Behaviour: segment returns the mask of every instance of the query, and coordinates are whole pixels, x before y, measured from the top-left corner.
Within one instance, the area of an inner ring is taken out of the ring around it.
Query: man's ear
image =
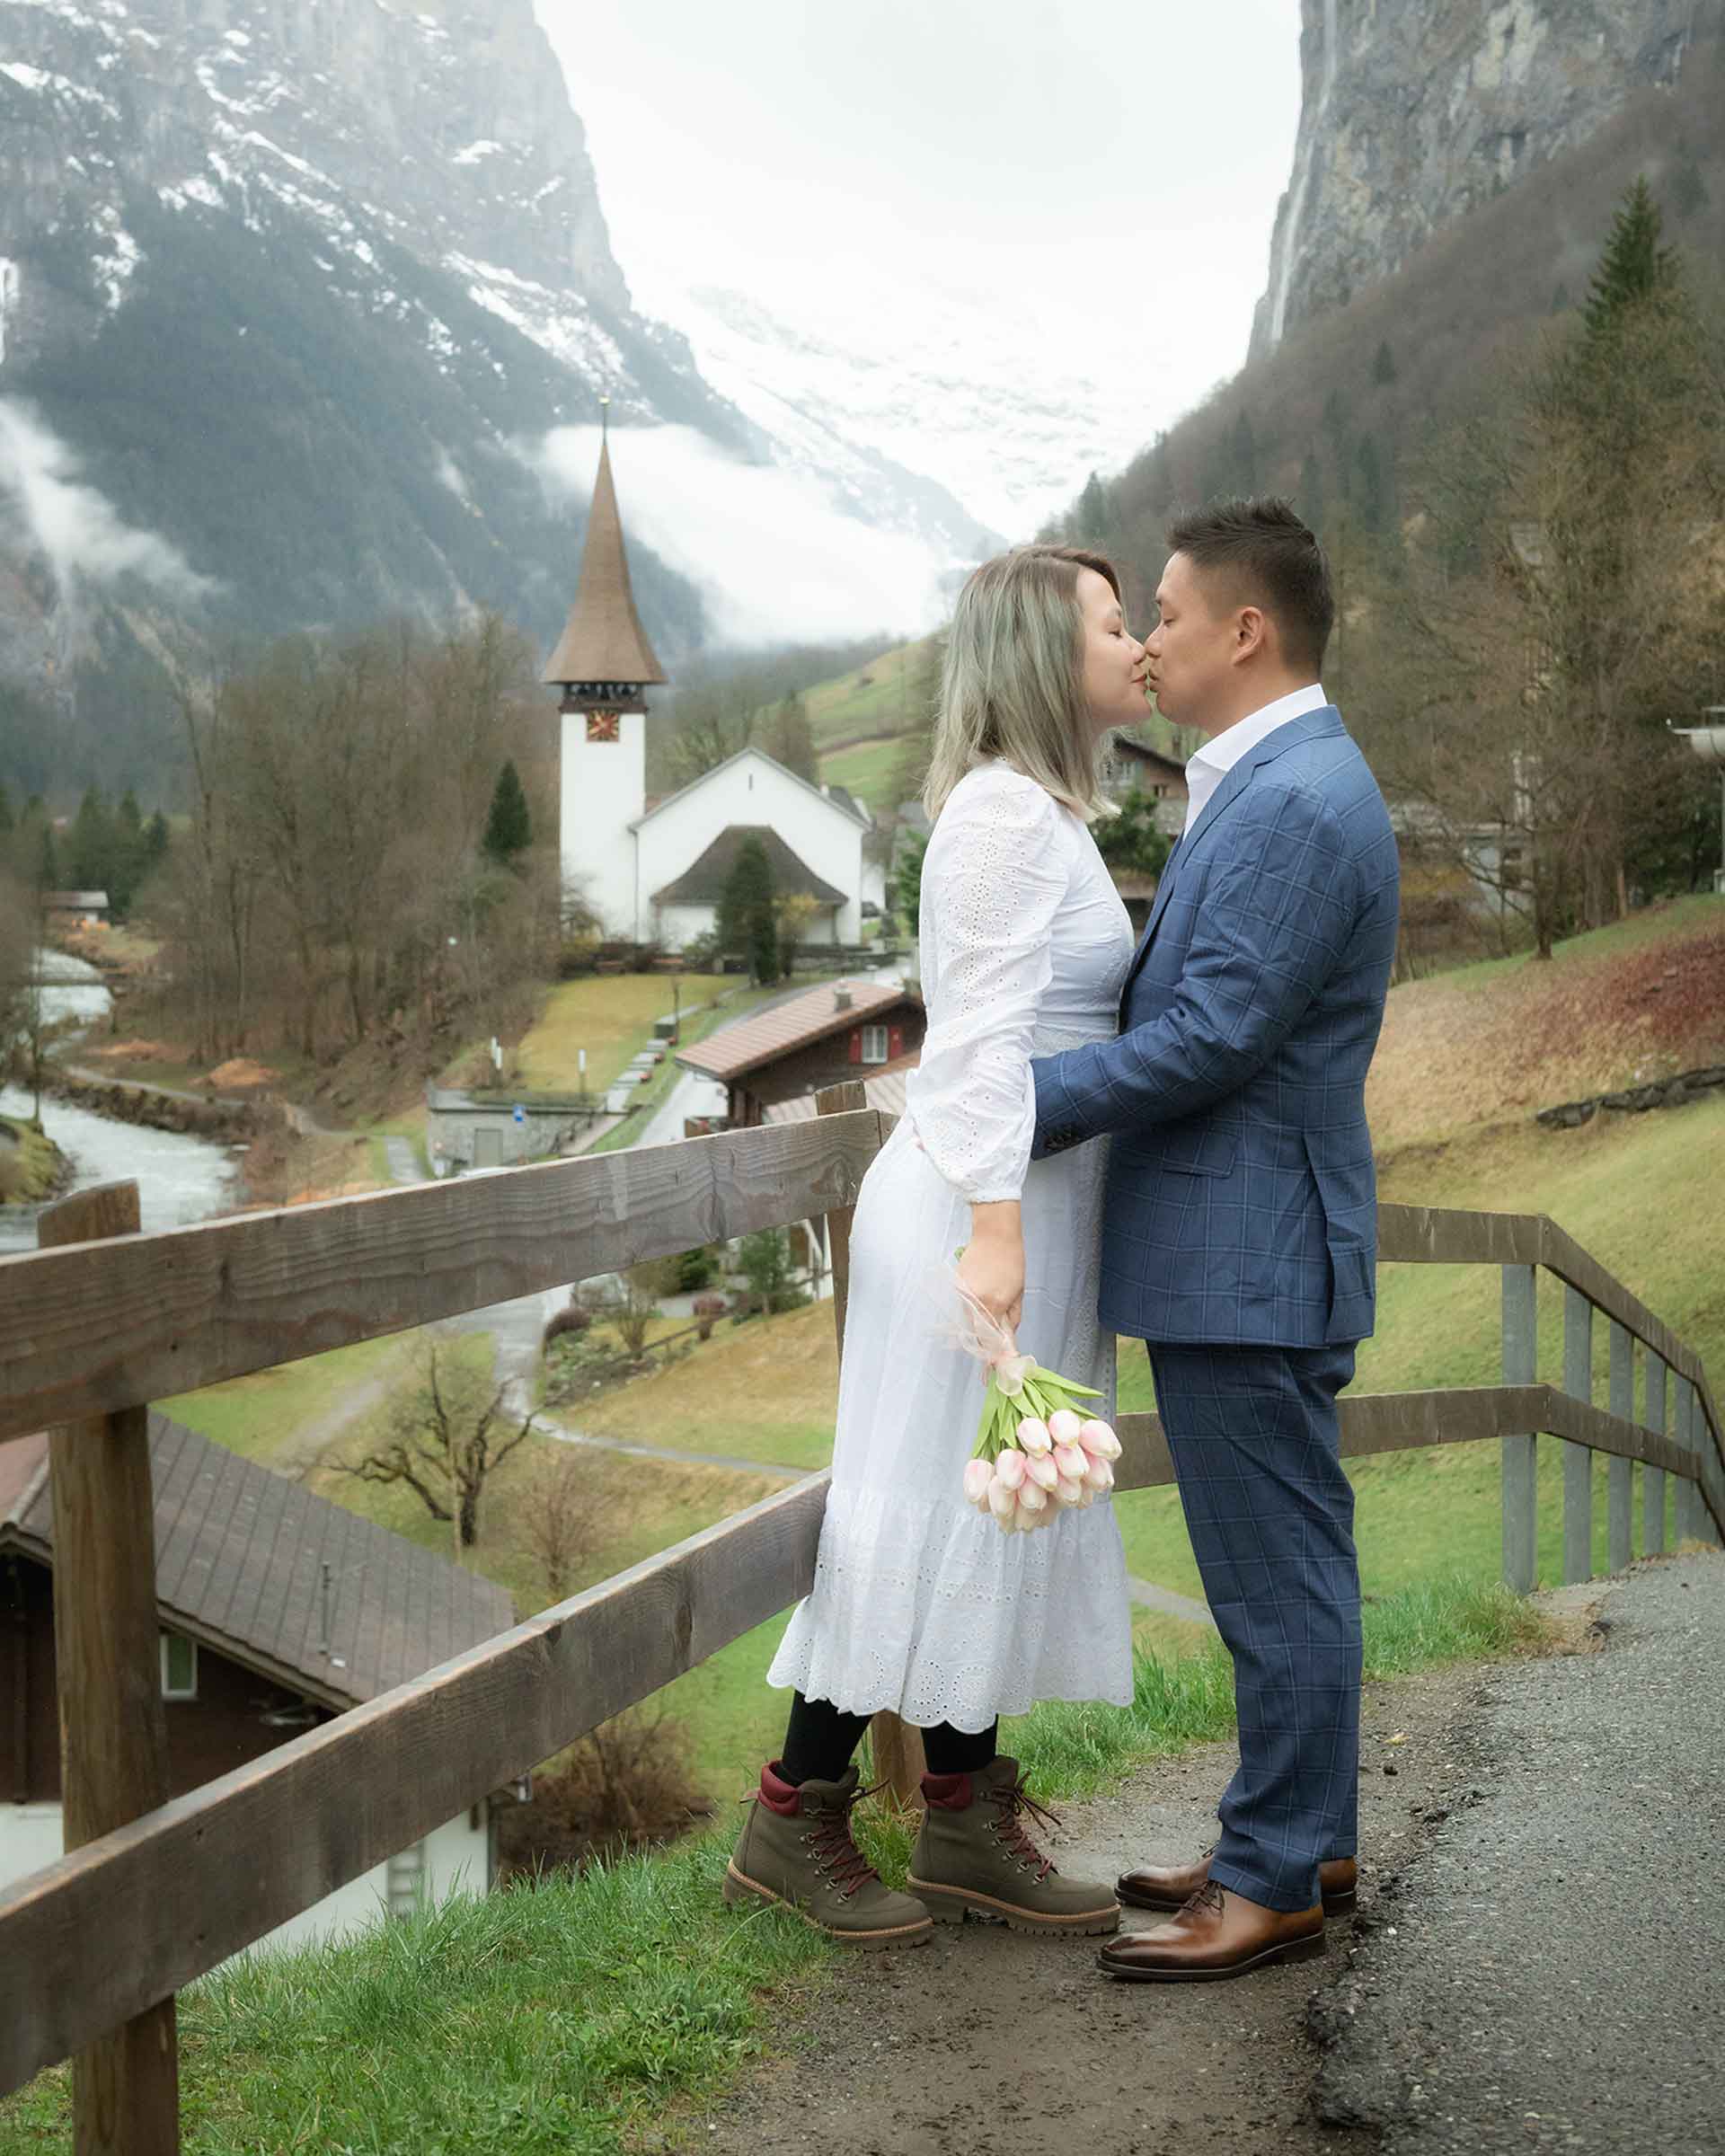
[[[1235,615],[1234,643],[1232,658],[1236,663],[1262,649],[1268,642],[1268,620],[1262,610],[1250,605],[1239,609]]]

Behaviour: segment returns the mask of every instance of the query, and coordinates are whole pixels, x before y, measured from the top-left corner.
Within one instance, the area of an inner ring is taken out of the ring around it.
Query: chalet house
[[[730,1127],[756,1127],[765,1121],[769,1108],[846,1079],[867,1077],[919,1050],[927,1024],[922,997],[913,989],[866,980],[849,980],[794,993],[677,1052],[680,1065],[726,1084]]]
[[[911,1053],[863,1078],[865,1106],[897,1118],[906,1113],[906,1076],[919,1065],[920,1051]],[[783,1125],[813,1118],[818,1113],[815,1094],[811,1092],[775,1102],[765,1110],[762,1121],[767,1125]]]
[[[173,1796],[180,1796],[513,1625],[516,1613],[505,1591],[153,1412],[149,1418],[163,1691]],[[52,1612],[53,1522],[46,1435],[0,1442],[0,1886],[58,1860],[62,1854],[59,1742]],[[426,1895],[488,1889],[494,1871],[490,1802],[464,1813],[279,1928],[261,1944],[289,1944],[351,1932]]]
[[[1119,731],[1110,738],[1102,774],[1106,789],[1114,796],[1135,791],[1150,796],[1157,804],[1155,821],[1159,829],[1177,836],[1184,821],[1189,793],[1184,764],[1130,731]]]

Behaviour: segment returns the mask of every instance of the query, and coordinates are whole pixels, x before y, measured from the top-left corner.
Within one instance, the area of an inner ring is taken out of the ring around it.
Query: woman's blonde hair
[[[933,821],[966,773],[995,757],[1007,763],[1088,821],[1116,812],[1101,793],[1098,775],[1101,745],[1089,742],[1083,694],[1084,652],[1083,618],[1077,597],[1079,571],[1086,567],[1102,577],[1119,598],[1119,578],[1111,561],[1098,552],[1074,547],[1032,543],[984,562],[970,577],[960,594],[947,641],[932,756],[923,791],[924,807]]]

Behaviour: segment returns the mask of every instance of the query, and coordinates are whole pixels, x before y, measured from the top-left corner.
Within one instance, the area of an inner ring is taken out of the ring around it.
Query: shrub
[[[764,1229],[742,1237],[739,1246],[739,1266],[748,1282],[749,1309],[776,1313],[801,1306],[808,1299],[805,1288],[794,1277],[789,1239],[781,1229]]]
[[[591,1326],[594,1321],[591,1312],[572,1299],[568,1304],[554,1313],[545,1325],[541,1344],[548,1348],[554,1340],[566,1335],[585,1333]]]
[[[500,1807],[498,1816],[501,1881],[531,1881],[544,1870],[561,1867],[575,1869],[674,1839],[712,1809],[694,1779],[689,1734],[682,1722],[634,1709],[597,1728],[544,1772],[535,1775],[532,1799],[526,1806]]]
[[[684,1252],[669,1262],[674,1283],[666,1292],[697,1293],[711,1286],[718,1277],[719,1268],[715,1253],[707,1246]]]
[[[703,1294],[695,1297],[693,1305],[693,1313],[699,1325],[699,1339],[703,1341],[710,1339],[717,1319],[725,1315],[730,1305],[728,1298],[722,1294]]]

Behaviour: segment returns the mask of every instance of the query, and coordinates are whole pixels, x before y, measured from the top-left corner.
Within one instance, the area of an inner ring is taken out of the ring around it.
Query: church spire
[[[643,688],[667,681],[636,612],[609,456],[608,430],[604,437],[587,528],[577,591],[562,634],[541,677],[545,684],[562,686],[564,710],[599,702],[613,709],[644,709]]]

